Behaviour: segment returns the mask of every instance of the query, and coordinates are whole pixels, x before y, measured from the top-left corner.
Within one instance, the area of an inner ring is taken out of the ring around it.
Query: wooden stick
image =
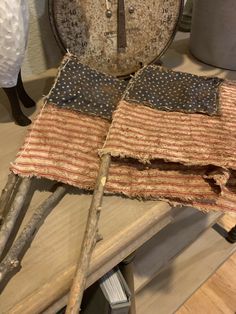
[[[8,176],[8,179],[6,184],[2,191],[2,193],[0,199],[0,224],[3,219],[4,213],[6,209],[6,205],[7,205],[13,192],[15,186],[19,178],[18,176],[12,173],[11,172]]]
[[[0,284],[4,278],[19,265],[22,253],[27,246],[30,245],[33,239],[39,228],[53,208],[55,207],[64,196],[69,188],[64,185],[58,187],[52,195],[51,195],[36,209],[31,218],[22,231],[16,240],[13,244],[8,253],[1,263],[0,266]]]
[[[9,211],[4,220],[0,230],[0,256],[1,256],[5,248],[9,238],[14,228],[15,224],[23,206],[28,192],[30,187],[31,179],[29,178],[24,178],[21,183],[19,187],[19,189],[13,202]]]
[[[98,231],[98,223],[100,215],[102,200],[103,196],[104,188],[107,178],[111,159],[110,155],[106,154],[102,158],[93,196],[89,211],[87,223],[83,240],[82,245],[81,252],[79,258],[75,275],[70,292],[68,306],[67,304],[66,314],[76,314],[79,312],[83,294],[85,288],[88,271],[89,266],[93,250],[95,246],[97,241]]]

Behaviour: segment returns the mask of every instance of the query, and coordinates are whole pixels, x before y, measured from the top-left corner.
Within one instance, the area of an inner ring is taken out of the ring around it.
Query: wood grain
[[[235,273],[236,265],[236,253],[234,253],[218,270],[200,289],[196,291],[193,295],[175,314],[192,314],[205,313],[207,312],[217,314],[227,313],[228,314],[235,314],[236,310],[236,277]],[[235,215],[228,214],[220,218],[219,221],[220,225],[226,229],[226,230],[230,230],[236,223],[236,219]]]
[[[236,253],[231,258],[227,260],[219,270],[197,291],[194,294],[175,314],[185,314],[206,313],[206,312],[214,314],[235,314],[236,306],[236,297],[235,299],[236,291],[236,276],[234,275],[236,267]]]
[[[0,297],[1,308],[2,312],[19,313],[33,313],[43,309],[66,293],[70,286],[76,260],[79,252],[87,216],[87,212],[91,199],[91,195],[67,195],[58,207],[51,213],[35,238],[33,244],[24,257],[21,270],[9,282]],[[92,283],[162,228],[172,219],[169,214],[169,206],[162,202],[146,202],[144,207],[142,202],[113,197],[106,197],[101,215],[100,231],[105,239],[98,246],[93,258],[92,272],[87,284]],[[13,158],[24,136],[25,129],[16,126],[10,121],[7,128],[5,124],[0,124],[2,131],[1,141],[6,149],[0,152],[2,162],[0,170],[1,176],[1,187],[5,185],[8,173],[8,165]],[[37,207],[50,193],[46,191],[48,184],[44,182],[35,186],[36,190],[33,196],[25,218],[26,223],[29,219],[33,208]]]
[[[179,256],[156,277],[142,290],[138,293],[136,298],[137,310],[137,314],[141,313],[152,314],[158,309],[158,314],[174,313],[216,270],[220,266],[226,261],[228,257],[232,255],[236,250],[236,246],[233,246],[226,241],[222,236],[217,233],[214,229],[210,228],[201,236],[187,249]],[[207,313],[210,309],[209,307],[207,312],[203,312],[198,311],[190,313]],[[199,307],[202,305],[199,302]],[[211,300],[215,302],[217,300]]]
[[[99,235],[98,226],[100,215],[102,208],[102,201],[104,197],[104,189],[108,176],[111,159],[111,155],[102,156],[98,174],[89,210],[88,215],[85,232],[81,245],[81,249],[72,283],[71,290],[70,288],[69,298],[66,310],[66,314],[77,314],[80,310],[80,306],[82,301],[83,295],[85,288],[87,279],[89,272],[90,263],[95,246],[98,241]],[[102,236],[100,235],[100,236],[102,240]]]
[[[181,210],[180,207],[173,223],[169,225],[161,231],[136,252],[134,263],[134,278],[135,292],[137,293],[145,287],[162,269],[167,267],[179,254],[196,240],[199,235],[217,221],[222,214],[213,212],[206,215],[193,208],[187,207]]]
[[[22,268],[9,283],[0,298],[1,306],[4,310],[7,309],[11,313],[33,313],[37,310],[42,311],[59,298],[69,291],[75,267],[76,259],[79,252],[84,229],[86,212],[84,214],[80,207],[76,214],[76,209],[72,212],[64,215],[59,205],[58,207],[59,216],[53,213],[42,227],[35,239],[31,248],[27,253],[22,263]],[[114,199],[106,202],[101,215],[100,232],[102,233],[104,240],[98,243],[91,262],[90,275],[88,279],[87,286],[91,284],[113,267],[167,224],[170,222],[169,207],[164,204],[160,204],[156,207],[146,207],[145,211],[142,215],[142,208],[136,212],[137,204],[126,207],[127,203],[118,202]],[[16,286],[20,292],[12,302],[12,296],[15,292]],[[82,224],[79,221],[78,212],[83,215]],[[63,205],[67,212],[72,210],[74,203],[71,208],[65,207],[65,201]],[[115,202],[116,211],[109,210]],[[108,221],[116,221],[116,225],[111,225]],[[68,223],[68,216],[72,217]],[[29,282],[29,278],[35,279]],[[40,274],[39,278],[36,274]]]

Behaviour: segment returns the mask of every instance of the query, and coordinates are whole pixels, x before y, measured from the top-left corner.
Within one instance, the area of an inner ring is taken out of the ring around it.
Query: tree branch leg
[[[2,191],[2,193],[0,199],[0,226],[3,219],[4,213],[6,211],[6,207],[9,201],[14,189],[15,185],[16,185],[19,178],[18,176],[13,173],[11,173],[8,175],[8,179],[6,184]]]
[[[36,209],[31,218],[22,231],[16,240],[13,244],[8,253],[3,260],[0,265],[0,284],[4,280],[7,275],[17,267],[18,267],[20,262],[20,258],[26,247],[30,245],[35,235],[39,228],[53,208],[55,207],[64,196],[66,194],[68,187],[64,185],[58,187],[52,195],[51,195]]]
[[[19,187],[19,189],[13,202],[9,210],[9,211],[4,220],[0,230],[0,256],[1,256],[7,243],[10,236],[14,228],[15,224],[23,206],[28,192],[30,187],[31,179],[29,178],[24,178],[21,183]]]
[[[111,159],[110,155],[104,155],[101,160],[101,163],[93,196],[89,211],[87,223],[85,233],[83,240],[82,247],[79,259],[77,264],[77,268],[70,292],[68,306],[67,304],[66,314],[76,314],[79,312],[84,290],[85,288],[88,271],[89,266],[93,250],[95,246],[97,241],[98,227],[98,223],[100,215],[101,207],[105,184],[108,176],[109,168]]]

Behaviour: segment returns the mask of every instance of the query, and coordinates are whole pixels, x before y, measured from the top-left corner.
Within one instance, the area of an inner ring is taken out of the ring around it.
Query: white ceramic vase
[[[29,18],[28,11],[27,0],[0,0],[0,87],[3,87],[7,88],[15,86],[17,83],[17,79],[24,57],[28,34],[28,30]]]

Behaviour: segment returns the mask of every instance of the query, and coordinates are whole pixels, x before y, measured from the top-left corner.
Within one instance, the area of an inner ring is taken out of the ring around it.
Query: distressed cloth
[[[111,120],[112,114],[123,94],[127,85],[126,81],[117,79],[111,76],[99,72],[79,62],[78,58],[68,53],[64,58],[60,67],[58,76],[55,84],[47,98],[48,103],[54,103],[59,107],[65,109],[71,109],[82,113],[91,114]]]
[[[140,70],[130,82],[123,99],[129,102],[135,102],[140,104],[144,104],[155,109],[169,111],[176,111],[190,113],[205,113],[211,115],[219,114],[220,112],[218,95],[219,93],[219,87],[223,80],[219,78],[215,77],[198,76],[189,73],[173,71],[156,65],[149,65]]]
[[[16,159],[11,165],[11,171],[21,176],[29,176],[42,177],[61,182],[83,189],[90,190],[94,189],[96,179],[100,162],[98,151],[103,146],[110,124],[106,117],[95,116],[94,112],[88,114],[72,107],[64,108],[59,104],[50,102],[50,93],[47,102],[37,116],[35,120],[28,130],[25,140],[17,155]],[[136,158],[112,160],[105,192],[109,194],[124,195],[131,198],[162,200],[166,200],[172,204],[192,205],[204,210],[234,211],[236,183],[235,172],[231,173],[229,179],[225,180],[228,174],[216,168],[214,172],[206,167],[198,166],[190,167],[176,162],[168,163],[156,159],[150,164],[140,163]],[[116,112],[112,123],[111,132],[116,124]],[[58,78],[52,90],[54,93],[57,87]],[[58,77],[62,76],[60,67]]]
[[[100,161],[97,151],[103,146],[110,123],[105,119],[61,108],[53,104],[48,104],[38,115],[28,131],[23,144],[19,151],[15,160],[11,165],[11,171],[23,177],[40,177],[65,183],[86,190],[93,190],[98,172]],[[205,211],[215,210],[224,211],[235,211],[236,191],[236,175],[232,173],[230,179],[221,191],[218,184],[213,180],[206,178],[207,169],[203,167],[187,167],[178,163],[155,162],[148,166],[132,160],[113,160],[110,167],[108,180],[106,186],[105,192],[109,194],[124,195],[131,198],[161,200],[165,200],[172,204],[178,204],[194,206]]]
[[[157,110],[133,102],[121,101],[113,116],[113,121],[104,147],[102,153],[109,153],[113,156],[130,157],[138,160],[144,163],[149,163],[157,159],[161,159],[170,162],[178,162],[190,166],[202,165],[203,166],[212,165],[236,170],[236,82],[225,81],[221,84],[219,97],[221,110],[221,115],[217,116],[210,116],[203,114],[187,114],[179,112],[169,112]]]

